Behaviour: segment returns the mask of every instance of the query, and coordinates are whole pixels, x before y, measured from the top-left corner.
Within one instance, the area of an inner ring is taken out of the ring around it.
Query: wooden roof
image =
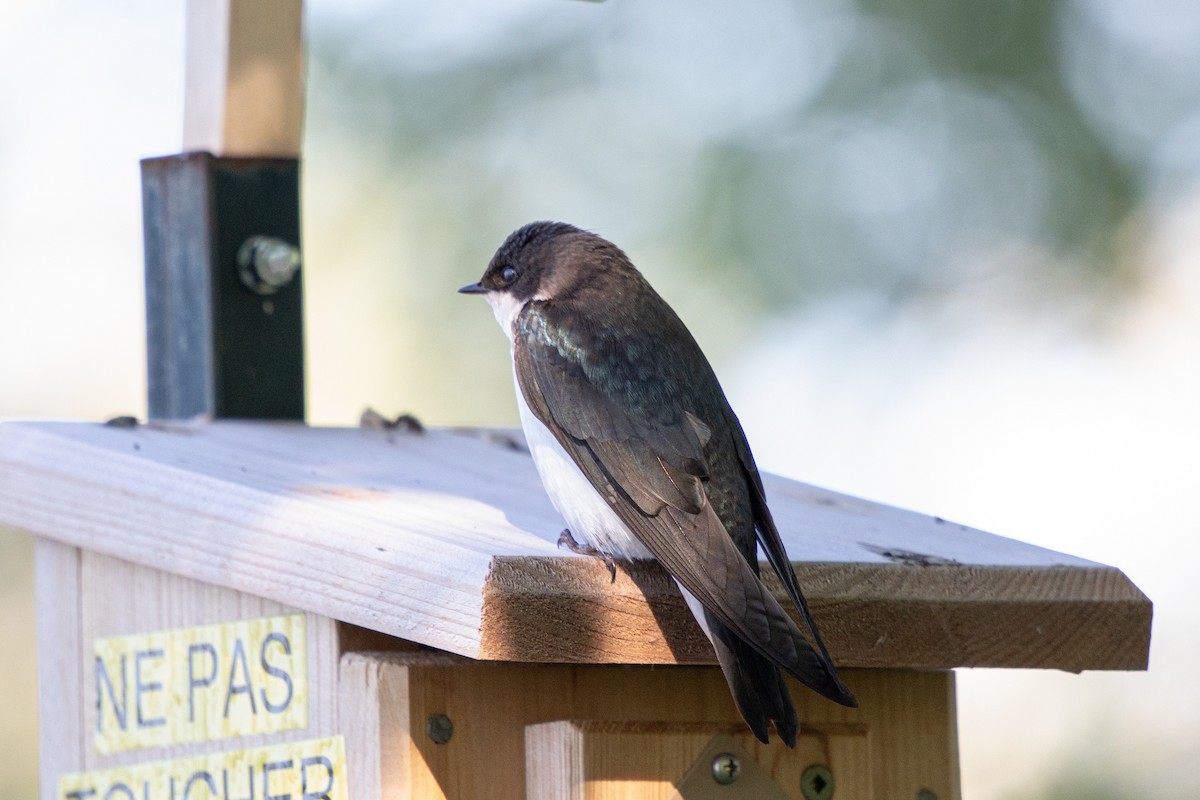
[[[82,548],[263,597],[433,647],[480,659],[551,662],[694,663],[711,661],[711,651],[668,576],[654,563],[625,564],[612,585],[602,564],[555,548],[563,523],[549,504],[519,434],[507,431],[387,431],[304,427],[296,423],[226,422],[121,426],[82,423],[12,422],[0,423],[0,523]],[[962,666],[1049,667],[1069,670],[1146,668],[1152,604],[1119,570],[929,517],[767,475],[768,498],[815,615],[837,661],[843,666],[941,668]]]

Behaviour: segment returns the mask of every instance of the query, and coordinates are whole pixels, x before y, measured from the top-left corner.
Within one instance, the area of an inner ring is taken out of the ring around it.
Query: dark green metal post
[[[302,274],[300,263],[299,165],[297,159],[216,157],[207,153],[187,153],[142,161],[146,280],[149,417],[153,419],[179,419],[195,417],[301,420],[305,419],[303,352]]]

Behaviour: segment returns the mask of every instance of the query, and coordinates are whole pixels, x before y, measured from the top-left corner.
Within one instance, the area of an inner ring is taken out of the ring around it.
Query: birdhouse
[[[0,522],[36,535],[43,798],[213,797],[366,798],[759,797],[958,798],[954,666],[1144,669],[1149,641],[1150,602],[1117,570],[953,524],[769,476],[766,488],[812,609],[860,706],[848,710],[794,686],[802,730],[796,749],[758,743],[740,720],[708,644],[665,571],[649,561],[620,568],[614,584],[600,562],[559,553],[554,543],[561,527],[518,435],[499,431],[328,429],[281,422],[219,421],[128,425],[10,422],[0,425]]]
[[[603,564],[556,548],[563,522],[546,497],[520,433],[504,430],[424,429],[419,424],[317,429],[303,424],[298,171],[302,55],[299,0],[189,2],[187,153],[144,162],[151,420],[0,423],[0,522],[35,535],[42,797],[66,800],[469,798],[908,798],[959,798],[954,667],[973,666],[1133,671],[1146,668],[1152,604],[1119,570],[951,523],[767,475],[767,496],[817,623],[859,706],[847,709],[793,685],[801,730],[796,748],[758,742],[740,719],[712,652],[669,575],[653,561],[621,564],[613,582]]]

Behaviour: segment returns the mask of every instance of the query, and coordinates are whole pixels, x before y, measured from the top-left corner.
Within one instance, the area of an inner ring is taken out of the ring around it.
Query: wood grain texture
[[[379,659],[362,657],[351,651],[342,658],[338,680],[340,728],[345,738],[349,787],[356,798],[392,798],[401,796],[401,788],[413,772],[410,721],[407,711],[410,705],[407,672],[391,668]]]
[[[417,643],[476,658],[559,662],[690,663],[708,661],[712,654],[664,572],[653,564],[622,565],[614,585],[600,563],[561,552],[554,546],[563,523],[545,497],[531,460],[512,433],[404,432],[303,427],[297,424],[229,422],[112,427],[92,424],[0,422],[0,522],[75,547],[225,587]],[[1081,669],[1144,669],[1150,630],[1151,603],[1116,569],[939,520],[768,476],[768,495],[789,552],[835,658],[845,666],[943,668],[968,665]]]
[[[870,743],[867,726],[810,725],[802,730],[794,752],[778,741],[764,746],[743,726],[714,723],[621,723],[571,720],[536,724],[525,729],[527,800],[689,800],[735,796],[768,800],[803,800],[801,776],[808,765],[825,765],[834,777],[837,800],[873,800]],[[715,783],[711,774],[711,759],[722,751],[736,755],[742,764],[742,776],[728,788]],[[691,793],[680,790],[686,787],[695,787]]]
[[[608,779],[615,794],[587,794],[583,797],[656,797],[662,794],[620,794],[638,779],[654,783],[656,792],[683,775],[687,763],[716,733],[729,732],[794,797],[799,771],[812,762],[833,766],[847,797],[910,798],[927,788],[945,800],[959,797],[953,673],[886,670],[846,670],[845,678],[860,700],[859,709],[845,709],[791,684],[803,733],[798,749],[756,743],[741,723],[719,669],[712,667],[656,667],[496,664],[432,654],[350,653],[342,658],[343,695],[366,689],[381,703],[379,717],[394,720],[375,742],[365,736],[355,740],[367,764],[378,758],[380,774],[391,776],[376,797],[516,800],[527,797],[526,773],[532,735],[534,758],[549,760],[530,769],[545,796],[572,797],[576,794],[545,794],[546,785],[561,790],[564,776]],[[561,723],[615,737],[593,751],[589,760],[546,748],[546,723]],[[447,744],[434,744],[425,734],[425,723],[434,713],[447,715],[455,729]],[[413,734],[404,747],[396,747],[396,733]],[[630,751],[629,735],[646,737]]]
[[[897,667],[940,669],[963,666],[1056,668],[1076,672],[1088,669],[1146,669],[1151,611],[1148,600],[1117,570],[1106,567],[984,567],[972,564],[919,567],[890,564],[806,564],[796,564],[797,574],[825,640],[839,665],[855,667]],[[555,558],[497,557],[486,586],[479,658],[516,661],[606,663],[714,663],[712,650],[699,631],[669,575],[655,563],[623,564],[613,584],[602,565]],[[781,603],[787,597],[771,574],[766,580]]]
[[[188,0],[186,7],[186,54],[183,150],[206,151],[217,155],[297,157],[300,153],[304,94],[304,62],[302,0]]]

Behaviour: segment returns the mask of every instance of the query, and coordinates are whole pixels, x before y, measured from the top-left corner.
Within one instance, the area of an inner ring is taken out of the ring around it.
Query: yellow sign
[[[283,743],[258,748],[162,761],[63,776],[58,783],[58,800],[140,800],[161,798],[165,800],[207,800],[218,798],[260,798],[264,800],[348,800],[343,736]]]
[[[304,615],[298,614],[95,640],[93,687],[96,712],[95,749],[100,753],[305,728],[307,724],[307,662]]]

